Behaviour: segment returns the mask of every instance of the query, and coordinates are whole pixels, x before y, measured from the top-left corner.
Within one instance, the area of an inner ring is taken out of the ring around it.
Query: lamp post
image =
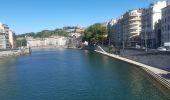
[[[123,52],[125,48],[125,42],[124,37],[124,33],[122,34],[123,36],[122,40]]]

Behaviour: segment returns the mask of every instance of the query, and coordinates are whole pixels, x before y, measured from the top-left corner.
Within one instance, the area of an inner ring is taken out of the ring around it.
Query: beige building
[[[45,46],[45,40],[40,38],[37,38],[35,39],[31,37],[27,38],[26,37],[27,43],[27,47],[40,47]]]
[[[15,47],[16,49],[16,36],[14,32],[10,30],[9,33],[9,42],[10,48],[14,49]]]
[[[162,46],[165,46],[170,47],[170,6],[168,6],[162,9],[162,19],[161,28],[162,26],[161,36]]]
[[[27,47],[45,47],[52,46],[61,47],[66,46],[67,42],[67,38],[65,37],[56,36],[52,36],[48,38],[42,38],[44,39],[40,38],[36,38],[28,37],[26,38],[27,42]]]
[[[126,45],[127,46],[134,46],[140,41],[138,41],[140,36],[141,30],[141,18],[143,10],[144,9],[133,9],[135,10],[130,10],[123,15],[123,20],[122,24],[123,22],[122,26],[123,24],[122,28],[123,26],[122,30],[123,28],[123,34],[122,32],[123,37],[122,37],[124,42]]]
[[[109,38],[111,42],[114,46],[122,46],[124,44],[127,46],[135,46],[137,42],[138,43],[137,39],[139,38],[141,31],[141,17],[143,10],[144,9],[133,9],[135,10],[131,10],[127,12],[117,19],[115,20],[111,20],[108,24],[108,32]]]
[[[10,48],[9,37],[9,29],[8,25],[7,25],[0,23],[0,49],[9,49]]]
[[[158,1],[157,3],[151,4],[150,5],[148,8],[144,9],[142,16],[142,29],[141,33],[142,47],[148,46],[146,47],[149,48],[156,48],[156,35],[154,31],[155,27],[155,24],[158,23],[159,19],[160,21],[162,17],[162,8],[166,7],[169,3],[166,1]]]

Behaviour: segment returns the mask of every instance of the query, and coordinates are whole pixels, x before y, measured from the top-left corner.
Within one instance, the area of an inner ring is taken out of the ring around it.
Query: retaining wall
[[[145,72],[151,77],[153,77],[151,78],[157,81],[155,82],[158,82],[165,90],[166,91],[167,91],[170,96],[170,82],[164,78],[160,75],[158,74],[166,74],[170,73],[170,72],[160,69],[150,66],[137,62],[132,60],[121,57],[117,55],[111,54],[108,53],[95,50],[95,51],[99,53],[113,58],[124,61],[125,62],[132,64],[139,67],[141,69]]]

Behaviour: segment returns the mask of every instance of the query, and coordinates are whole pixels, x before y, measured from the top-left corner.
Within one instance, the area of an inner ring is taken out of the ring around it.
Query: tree
[[[42,30],[44,31],[33,33],[35,32],[28,33],[17,35],[18,38],[25,38],[25,36],[30,36],[35,38],[39,37],[37,38],[44,38],[49,37],[54,35],[55,37],[55,35],[60,36],[68,36],[69,33],[65,30],[63,29],[57,29],[53,30]]]
[[[98,23],[95,24],[87,28],[84,33],[83,40],[84,41],[88,41],[90,45],[91,44],[95,44],[101,42],[102,42],[103,38],[104,40],[104,35],[106,35],[107,31],[106,27],[105,27]]]
[[[16,43],[17,47],[27,46],[27,42],[25,38],[20,38],[22,39],[16,39]]]

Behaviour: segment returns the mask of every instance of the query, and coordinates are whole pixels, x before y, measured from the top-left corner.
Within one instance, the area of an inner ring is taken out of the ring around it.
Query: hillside
[[[40,32],[35,32],[37,33],[34,32],[26,33],[18,35],[17,34],[17,38],[21,38],[26,36],[30,36],[35,38],[40,37],[38,38],[43,38],[57,35],[58,36],[68,36],[69,33],[74,32],[75,32],[76,28],[77,27],[65,27],[62,29],[48,30],[44,30]]]

